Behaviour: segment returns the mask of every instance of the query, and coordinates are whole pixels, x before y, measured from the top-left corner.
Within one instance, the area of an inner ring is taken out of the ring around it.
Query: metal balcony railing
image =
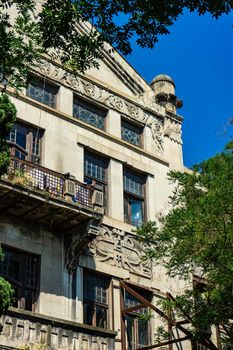
[[[73,178],[71,179],[64,175],[41,166],[15,157],[11,156],[10,164],[5,178],[13,183],[29,188],[44,192],[44,194],[63,199],[69,198],[74,204],[80,204],[84,206],[89,208],[93,208],[92,198],[93,190],[93,186],[88,185],[84,184]],[[72,192],[67,193],[66,187],[72,187]],[[67,186],[67,180],[69,181],[69,185]]]

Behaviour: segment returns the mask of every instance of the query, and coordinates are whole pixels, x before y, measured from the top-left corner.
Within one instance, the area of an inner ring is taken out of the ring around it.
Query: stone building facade
[[[134,228],[150,220],[154,220],[169,209],[168,197],[172,190],[167,178],[168,171],[174,169],[183,171],[181,126],[183,118],[175,112],[181,102],[175,95],[175,85],[172,79],[165,75],[159,75],[149,84],[116,52],[109,53],[108,46],[103,54],[99,70],[91,69],[83,75],[76,76],[55,63],[42,59],[36,70],[32,72],[33,80],[25,91],[15,96],[12,90],[7,91],[17,108],[17,122],[10,134],[11,162],[8,173],[0,179],[0,240],[6,257],[0,268],[0,273],[10,280],[15,290],[14,304],[2,319],[3,328],[0,337],[0,347],[5,348],[95,350],[134,350],[154,344],[155,328],[162,323],[150,305],[157,305],[157,301],[182,290],[182,282],[169,280],[162,269],[144,258],[144,247],[137,240]],[[168,333],[171,341],[181,336],[182,330]],[[182,341],[182,349],[191,349],[190,341]]]

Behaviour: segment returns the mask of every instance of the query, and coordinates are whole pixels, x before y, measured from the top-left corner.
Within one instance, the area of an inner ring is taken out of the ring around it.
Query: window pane
[[[127,308],[135,306],[141,304],[141,302],[135,297],[126,291],[125,294],[125,300],[124,298],[125,307]],[[142,308],[141,310],[140,308],[139,312],[141,313]],[[136,309],[135,313],[137,311]]]
[[[32,305],[33,305],[35,300],[34,299],[34,292],[30,290],[26,290],[25,293],[25,303],[24,307],[26,311],[27,310],[31,311],[32,309]]]
[[[141,133],[142,129],[141,128],[129,123],[125,121],[122,121],[121,131],[121,135],[122,139],[132,144],[139,146],[141,145]]]
[[[135,199],[130,199],[131,213],[131,221],[132,225],[137,226],[139,226],[143,224],[143,205],[142,201],[134,200]]]
[[[86,176],[90,176],[102,181],[106,181],[106,161],[103,159],[98,158],[93,155],[85,154],[84,161],[84,173]]]
[[[127,343],[128,346],[127,347],[128,350],[134,350],[136,349],[135,336],[135,322],[134,317],[130,316],[127,315],[125,318],[126,327]]]
[[[14,152],[13,151],[14,156],[20,159],[24,160],[28,160],[35,163],[38,163],[40,159],[40,141],[43,135],[42,131],[38,128],[35,128],[25,124],[17,122],[13,127],[7,138],[10,141],[14,143],[22,149],[22,151],[12,145],[10,146],[13,148]]]
[[[84,299],[87,300],[98,302],[103,304],[107,304],[107,281],[104,277],[88,274],[87,273],[84,277]]]
[[[149,333],[148,326],[148,322],[149,321],[145,320],[138,319],[138,345],[139,347],[147,345],[149,345],[149,336],[148,331]]]
[[[93,305],[85,303],[84,303],[83,307],[84,313],[84,324],[93,325],[93,320],[94,312]]]
[[[107,328],[107,312],[106,308],[104,308],[100,306],[97,305],[96,308],[96,326],[102,328]]]
[[[56,97],[58,90],[57,88],[53,86],[38,80],[34,80],[33,82],[29,83],[29,84],[26,91],[27,96],[28,96],[36,100],[41,103],[45,104],[51,107],[55,107]]]
[[[136,195],[143,196],[143,190],[144,178],[141,176],[127,170],[125,170],[124,173],[124,190]]]
[[[104,122],[106,115],[106,111],[103,110],[97,106],[92,105],[87,102],[80,100],[76,98],[74,101],[73,106],[73,116],[83,121],[100,129],[104,129]]]
[[[14,306],[26,309],[32,311],[33,307],[36,300],[37,291],[39,286],[38,275],[38,257],[33,255],[18,251],[8,248],[3,248],[4,257],[4,261],[0,263],[0,274],[10,281],[15,291],[14,298]]]
[[[91,325],[103,328],[107,328],[107,317],[108,309],[107,290],[109,283],[108,279],[102,276],[88,273],[85,272],[83,280],[83,287],[84,309],[84,323],[91,324]]]

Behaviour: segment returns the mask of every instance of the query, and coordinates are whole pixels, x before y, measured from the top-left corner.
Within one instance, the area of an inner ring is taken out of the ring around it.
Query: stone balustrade
[[[34,350],[58,349],[87,350],[114,350],[114,339],[116,335],[116,331],[107,330],[69,321],[59,319],[52,317],[34,313],[33,312],[10,308],[7,313],[8,314],[1,317],[2,331],[0,335],[0,343],[2,349],[6,348]]]

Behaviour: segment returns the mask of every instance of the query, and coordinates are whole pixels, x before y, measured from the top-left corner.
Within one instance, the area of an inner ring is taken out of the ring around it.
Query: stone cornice
[[[79,77],[68,71],[46,60],[42,59],[39,63],[36,69],[37,73],[47,77],[74,90],[76,94],[86,97],[107,107],[115,110],[131,119],[139,122],[150,127],[153,141],[154,152],[158,154],[163,152],[163,127],[164,119],[161,112],[163,109],[158,105],[154,103],[153,108],[153,114],[148,112],[143,105],[137,104],[122,96],[120,96],[106,88],[101,87],[83,77]]]
[[[92,130],[95,133],[110,140],[130,149],[139,154],[154,160],[169,167],[169,163],[162,155],[154,154],[127,142],[119,138],[104,131],[86,123],[80,120],[62,112],[41,103],[21,93],[15,94],[13,89],[8,88],[7,91],[8,94],[19,99],[36,107],[48,113],[50,113],[60,118],[68,120],[73,123],[78,125],[88,130]]]
[[[163,144],[165,136],[182,145],[181,132],[181,128],[182,118],[174,113],[172,116],[172,122],[169,115],[167,115],[164,107],[158,105],[154,100],[150,99],[150,103],[145,103],[143,95],[138,95],[138,101],[136,102],[129,96],[115,92],[108,87],[102,85],[89,77],[77,75],[68,70],[64,70],[59,64],[49,61],[48,59],[42,58],[37,64],[37,66],[34,71],[35,73],[52,80],[73,90],[78,95],[83,96],[93,101],[93,103],[98,103],[108,108],[114,109],[119,113],[126,116],[131,119],[149,127],[150,129],[153,142],[153,152],[157,155],[162,155],[164,150]],[[167,124],[171,124],[168,129]]]

